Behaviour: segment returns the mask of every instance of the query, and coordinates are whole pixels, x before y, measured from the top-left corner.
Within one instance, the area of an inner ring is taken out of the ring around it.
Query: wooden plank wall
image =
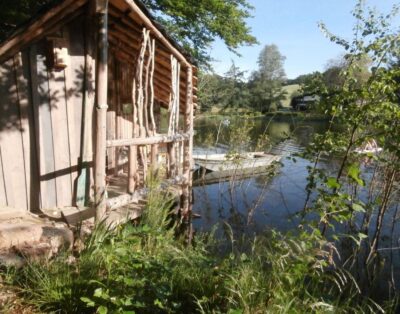
[[[25,171],[24,152],[22,138],[23,131],[21,125],[19,103],[16,81],[16,73],[14,65],[14,60],[12,57],[0,66],[0,113],[1,121],[0,148],[4,187],[7,203],[0,205],[19,208],[26,209],[28,205],[27,196],[27,189],[25,177]],[[1,200],[5,197],[0,197]]]
[[[4,206],[28,210],[59,208],[75,205],[76,193],[76,185],[83,148],[81,141],[83,126],[82,117],[84,80],[86,70],[85,61],[84,23],[83,18],[78,18],[61,29],[68,43],[69,61],[66,69],[57,71],[48,68],[46,40],[37,42],[22,52],[0,65],[0,210]],[[93,108],[93,102],[87,106]],[[87,123],[92,123],[90,116]]]
[[[115,57],[115,46],[110,50],[109,67],[109,81],[108,100],[107,123],[107,140],[116,139],[132,139],[133,133],[132,92],[132,83],[134,72],[131,64],[128,64]],[[123,170],[123,166],[127,161],[127,153],[123,146],[116,148],[107,148],[107,166],[108,174],[114,174],[116,175]]]

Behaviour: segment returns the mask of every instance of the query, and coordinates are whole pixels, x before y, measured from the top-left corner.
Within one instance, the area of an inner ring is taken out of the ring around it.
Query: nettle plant
[[[399,7],[395,5],[389,14],[384,15],[366,7],[363,1],[359,0],[353,12],[356,23],[353,30],[353,39],[350,41],[332,34],[322,22],[320,27],[325,36],[345,49],[345,64],[341,70],[339,84],[329,85],[320,77],[316,77],[307,88],[321,97],[318,107],[331,117],[327,133],[316,137],[303,156],[312,161],[308,176],[307,195],[302,216],[313,219],[312,225],[320,230],[322,236],[336,232],[340,229],[346,238],[351,237],[358,251],[362,248],[365,265],[376,259],[385,215],[393,214],[393,209],[398,191],[397,182],[399,178],[400,136],[400,100],[399,96],[400,60],[400,29],[395,25]],[[380,154],[362,153],[356,150],[373,140],[383,149]],[[328,170],[321,167],[321,156],[333,156],[336,167]],[[360,76],[362,70],[361,59],[370,61],[369,73]]]

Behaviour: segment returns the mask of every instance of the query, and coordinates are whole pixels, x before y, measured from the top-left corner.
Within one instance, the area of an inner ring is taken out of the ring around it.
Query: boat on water
[[[356,153],[363,154],[376,154],[380,153],[383,149],[384,148],[379,147],[377,143],[374,139],[370,139],[372,140],[368,140],[363,146],[359,147],[354,150]]]
[[[356,153],[363,154],[377,154],[379,153],[384,149],[380,147],[376,147],[374,148],[367,149],[359,148],[358,148],[354,150]]]
[[[256,176],[268,175],[272,170],[270,167],[264,167],[249,168],[243,169],[228,170],[216,171],[211,171],[204,173],[196,172],[194,177],[193,184],[195,186],[207,184],[219,183],[231,180],[236,180],[234,181],[242,180]]]
[[[225,171],[241,169],[248,169],[252,168],[265,167],[270,165],[274,162],[280,161],[281,156],[269,154],[261,152],[247,152],[249,153],[233,154],[198,154],[192,155],[196,165],[209,171]]]

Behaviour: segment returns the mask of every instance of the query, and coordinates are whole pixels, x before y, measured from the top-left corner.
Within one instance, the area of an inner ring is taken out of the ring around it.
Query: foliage
[[[230,50],[234,51],[241,45],[256,44],[256,38],[250,34],[250,29],[246,24],[246,19],[251,17],[252,6],[245,0],[204,0],[200,1],[194,0],[189,1],[185,0],[143,0],[144,3],[174,38],[178,40],[185,48],[192,52],[193,56],[198,60],[203,61],[208,61],[209,57],[207,51],[211,43],[217,38],[221,38]]]
[[[303,85],[307,85],[310,80],[312,80],[315,75],[319,73],[317,72],[312,72],[314,73],[304,74],[300,75],[294,79],[288,79],[287,82],[288,85],[296,84]]]
[[[317,75],[307,88],[321,96],[320,107],[331,119],[328,131],[322,135],[318,135],[303,156],[311,160],[313,165],[309,167],[307,195],[302,216],[312,221],[311,225],[321,231],[322,235],[327,236],[340,230],[342,237],[333,237],[339,242],[344,243],[347,250],[343,263],[360,278],[364,278],[363,289],[365,293],[374,293],[376,279],[383,267],[389,270],[393,259],[378,250],[382,244],[383,224],[393,214],[393,225],[397,219],[395,205],[398,201],[399,158],[400,154],[399,132],[400,110],[396,94],[398,83],[399,68],[390,66],[390,56],[395,55],[400,42],[400,30],[391,27],[391,22],[397,15],[397,6],[388,14],[378,14],[375,10],[364,8],[363,1],[359,1],[352,13],[356,20],[353,39],[349,41],[333,34],[322,24],[321,29],[330,40],[340,45],[346,50],[345,61],[341,64],[334,84],[326,80],[323,75]],[[366,153],[360,154],[357,150],[373,139],[384,149],[384,153],[376,154]],[[337,167],[328,171],[321,167],[320,162],[324,155],[336,156]],[[393,240],[393,228],[392,231],[386,230],[385,235]],[[366,73],[366,64],[371,63],[371,72]]]
[[[193,0],[189,1],[185,0],[145,0],[142,1],[161,24],[166,28],[168,33],[179,42],[192,54],[194,58],[202,64],[206,64],[210,59],[207,51],[210,45],[216,38],[220,38],[230,50],[234,51],[242,45],[251,45],[257,42],[255,37],[250,34],[250,29],[247,25],[246,20],[251,17],[251,10],[253,9],[246,0]],[[0,41],[5,38],[10,31],[33,16],[38,10],[56,1],[52,0],[31,0],[15,1],[5,0],[0,3]]]
[[[292,84],[294,85],[286,85],[282,87],[282,88],[286,95],[285,99],[282,100],[281,103],[282,108],[290,108],[292,99],[295,97],[301,96],[301,86],[297,84]]]
[[[323,74],[323,78],[325,85],[332,89],[340,89],[344,83],[345,79],[343,71],[350,66],[352,67],[354,71],[352,75],[355,80],[357,80],[359,86],[362,84],[367,82],[371,74],[370,69],[372,63],[372,59],[366,54],[361,54],[355,59],[350,55],[344,55],[337,57],[339,58],[329,60],[326,66],[326,69]]]
[[[220,76],[213,74],[204,74],[201,76],[205,83],[200,83],[199,94],[199,102],[203,111],[206,111],[212,107],[216,106],[222,109],[229,109],[248,108],[254,111],[265,112],[278,110],[281,106],[281,101],[285,100],[287,93],[282,87],[286,79],[283,67],[283,63],[285,59],[280,53],[277,45],[266,45],[260,52],[258,63],[259,69],[253,73],[247,83],[244,76],[245,72],[240,70],[233,62],[230,69],[224,76]]]
[[[380,308],[371,301],[362,297],[352,277],[344,271],[332,268],[332,245],[323,240],[317,231],[311,234],[303,232],[296,236],[286,235],[270,232],[251,241],[250,248],[244,251],[239,249],[229,231],[226,239],[232,244],[228,254],[216,254],[225,243],[215,241],[213,235],[196,237],[194,245],[190,246],[174,235],[176,228],[171,226],[170,204],[156,188],[150,198],[150,203],[140,224],[127,224],[114,229],[107,228],[104,224],[99,225],[85,243],[84,249],[78,253],[73,262],[67,252],[53,260],[43,263],[33,262],[21,271],[14,273],[14,278],[8,280],[22,287],[21,294],[26,302],[43,312],[74,313],[209,313],[285,313],[366,312],[374,313]]]
[[[199,77],[199,100],[202,111],[207,111],[214,107],[218,107],[221,109],[236,108],[242,108],[247,106],[249,95],[249,91],[246,85],[244,74],[245,72],[240,70],[232,60],[232,65],[228,71],[223,77],[216,74],[201,73]]]
[[[8,0],[4,0],[0,2],[0,42],[18,25],[23,22],[27,20],[35,14],[42,8],[49,4],[52,0],[24,0],[18,1]]]
[[[273,111],[277,110],[281,100],[286,96],[282,86],[285,80],[285,73],[283,67],[285,57],[281,55],[277,46],[273,44],[271,45],[266,45],[260,53],[258,60],[258,70],[253,73],[250,82],[250,86],[252,97],[252,104],[257,107],[259,111],[264,112],[272,110]]]

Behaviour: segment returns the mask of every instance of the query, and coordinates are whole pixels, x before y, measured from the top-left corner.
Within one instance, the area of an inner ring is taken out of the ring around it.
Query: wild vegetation
[[[196,236],[193,243],[189,245],[179,233],[170,211],[172,202],[154,186],[151,186],[148,204],[140,221],[111,229],[99,224],[92,235],[85,239],[83,247],[43,263],[31,263],[21,271],[9,270],[4,279],[8,284],[18,287],[22,302],[34,306],[39,312],[92,313],[351,313],[398,313],[398,282],[393,271],[395,222],[398,222],[400,137],[399,79],[400,31],[391,27],[391,20],[397,17],[398,8],[385,15],[366,9],[360,0],[353,13],[356,20],[353,39],[349,41],[332,34],[321,23],[321,29],[330,40],[342,46],[347,51],[342,60],[330,73],[312,75],[303,79],[307,90],[321,96],[317,107],[330,118],[328,132],[317,136],[301,157],[310,160],[307,194],[302,211],[298,213],[302,223],[290,234],[269,232],[247,241],[247,245],[240,245],[227,225],[225,237],[218,238],[211,234]],[[216,80],[217,92],[230,91],[221,95],[221,103],[229,106],[248,83],[241,81],[243,74],[233,65],[227,79],[210,76],[210,80]],[[379,154],[355,152],[373,138],[384,151]],[[338,161],[336,170],[320,168],[321,158],[334,155]],[[236,144],[248,141],[247,133],[238,128],[232,137]],[[218,100],[211,93],[203,96],[211,104]],[[332,127],[336,124],[340,125],[339,133]],[[334,73],[335,81],[325,78]],[[381,285],[379,278],[386,278],[385,285]]]
[[[361,0],[352,12],[356,20],[353,40],[349,41],[330,33],[322,23],[320,27],[330,40],[340,45],[346,50],[345,63],[340,70],[339,81],[335,84],[327,85],[322,76],[315,77],[311,85],[321,98],[320,107],[332,118],[327,132],[317,137],[303,156],[310,159],[314,163],[309,169],[307,195],[302,215],[313,214],[307,217],[308,224],[319,230],[324,238],[329,234],[337,234],[339,228],[342,238],[335,236],[336,241],[345,247],[348,255],[342,256],[342,263],[363,282],[362,289],[367,295],[374,293],[383,287],[377,288],[377,278],[388,272],[392,275],[385,277],[390,281],[387,294],[396,294],[398,290],[393,271],[394,229],[397,221],[399,165],[399,137],[397,125],[399,121],[398,85],[396,81],[399,75],[399,68],[391,65],[399,58],[400,31],[392,27],[393,20],[397,15],[399,7],[395,7],[388,15],[379,14],[371,9],[366,11]],[[340,156],[338,166],[335,170],[330,172],[322,170],[319,166],[321,158],[324,154]],[[382,154],[360,153],[356,150],[374,139],[383,150]],[[372,64],[370,73],[365,75],[365,59]],[[334,132],[332,128],[334,124],[340,125],[340,132]],[[390,253],[385,255],[384,246]],[[385,236],[390,239],[385,243]]]
[[[285,58],[279,51],[277,45],[271,44],[264,47],[259,54],[258,63],[258,69],[251,74],[249,79],[245,77],[245,72],[240,70],[233,62],[228,72],[223,76],[212,74],[202,73],[200,77],[199,90],[199,102],[202,111],[208,111],[214,109],[226,111],[232,110],[245,109],[248,111],[257,111],[261,113],[265,113],[269,111],[275,111],[281,107],[281,102],[288,95],[283,87],[286,80],[286,75],[284,69],[284,62]]]
[[[323,313],[327,312],[344,313],[355,311],[375,313],[386,308],[362,296],[354,278],[343,269],[335,267],[330,244],[321,238],[317,232],[301,232],[295,236],[281,234],[274,232],[257,237],[245,246],[234,240],[234,236],[226,225],[226,237],[217,239],[212,235],[198,235],[192,245],[188,245],[185,240],[177,235],[170,211],[172,202],[153,185],[149,201],[140,222],[110,229],[100,224],[73,256],[68,252],[48,262],[32,262],[20,271],[9,271],[5,279],[9,284],[18,286],[23,304],[31,306],[39,312],[78,313],[286,313]],[[386,309],[392,309],[394,304],[387,304]]]

